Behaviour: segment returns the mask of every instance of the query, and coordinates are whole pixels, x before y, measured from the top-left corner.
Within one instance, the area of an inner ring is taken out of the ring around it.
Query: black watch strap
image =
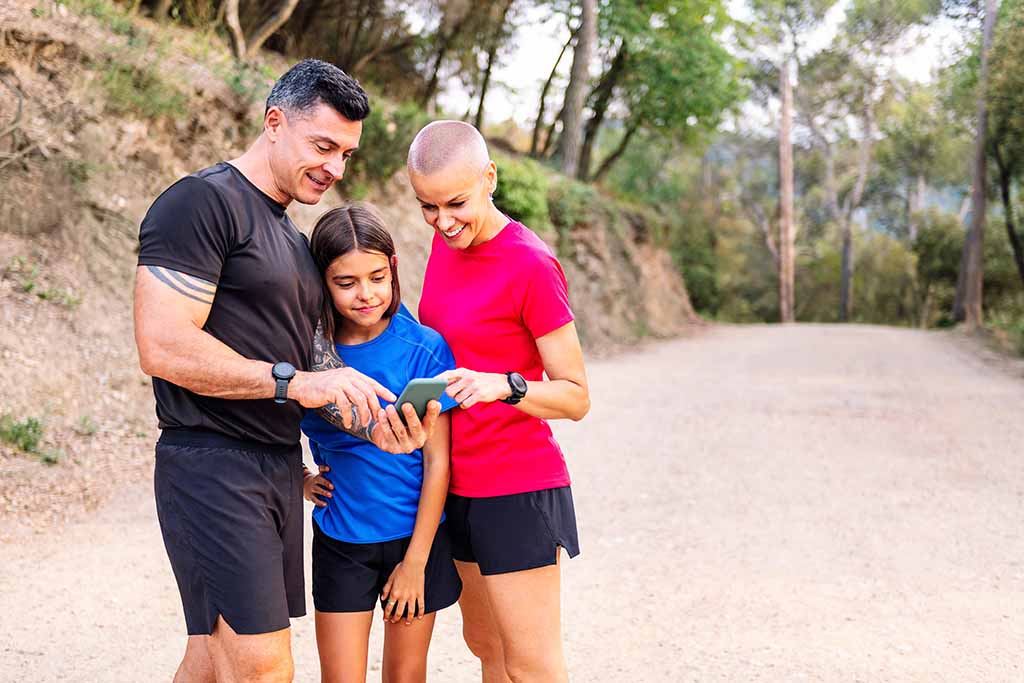
[[[289,383],[296,373],[295,367],[289,363],[285,362],[279,362],[272,366],[272,375],[275,380],[275,390],[274,401],[278,404],[285,404],[287,401],[287,395]]]
[[[517,405],[526,395],[528,386],[525,379],[522,375],[516,372],[507,372],[506,375],[512,394],[501,401],[510,405]]]

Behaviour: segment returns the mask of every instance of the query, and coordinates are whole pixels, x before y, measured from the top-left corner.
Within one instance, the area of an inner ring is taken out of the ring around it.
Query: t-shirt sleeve
[[[522,320],[535,339],[539,338],[575,320],[569,302],[566,279],[560,264],[554,256],[544,255],[535,264],[525,279],[525,290],[523,296],[521,314]]]
[[[232,221],[217,191],[208,181],[189,175],[177,182],[160,195],[150,208],[142,222],[139,237],[140,245],[138,265],[163,267],[197,277],[213,283],[218,282],[223,264],[234,243]]]
[[[441,335],[427,328],[430,332],[428,343],[424,345],[428,352],[423,355],[424,361],[424,367],[420,368],[416,376],[427,377],[434,377],[443,372],[456,369],[454,356],[448,345]],[[443,413],[459,405],[446,393],[442,393],[440,400]]]

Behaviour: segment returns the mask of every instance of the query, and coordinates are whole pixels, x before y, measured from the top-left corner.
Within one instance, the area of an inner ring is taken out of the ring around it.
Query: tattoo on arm
[[[327,340],[324,333],[322,322],[318,322],[314,336],[313,349],[313,371],[320,371],[346,367],[344,362],[337,353],[334,345]]]
[[[316,409],[317,415],[340,430],[367,441],[372,441],[372,432],[377,423],[373,417],[367,426],[361,426],[357,410],[353,405],[351,409],[352,413],[351,428],[345,427],[340,409],[332,403]],[[346,367],[344,362],[337,353],[335,346],[324,337],[322,322],[318,324],[314,337],[313,350],[313,371],[322,371]]]
[[[157,266],[146,266],[147,270],[163,283],[180,294],[201,303],[212,305],[216,291],[216,284],[207,281],[199,278],[166,268]]]

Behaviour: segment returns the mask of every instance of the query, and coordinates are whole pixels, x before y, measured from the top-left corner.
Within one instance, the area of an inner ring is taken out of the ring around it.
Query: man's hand
[[[426,443],[434,429],[441,411],[441,404],[437,401],[429,401],[424,419],[420,421],[413,406],[408,403],[402,406],[406,422],[404,425],[394,405],[378,411],[376,424],[371,434],[371,441],[383,451],[391,453],[408,453],[421,448]]]
[[[380,408],[378,397],[390,402],[397,400],[394,394],[378,382],[350,367],[346,367],[318,372],[298,372],[289,384],[288,397],[298,401],[303,406],[309,408],[318,408],[330,404],[336,405],[346,428],[352,428],[353,414],[357,413],[361,425],[367,426]]]

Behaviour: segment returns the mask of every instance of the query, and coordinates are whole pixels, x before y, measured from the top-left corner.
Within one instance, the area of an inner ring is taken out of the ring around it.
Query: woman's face
[[[381,318],[391,305],[393,293],[392,286],[392,266],[397,257],[388,258],[385,254],[375,251],[363,251],[356,249],[335,259],[328,267],[325,274],[326,283],[335,308],[346,321],[358,327],[371,329],[379,325],[387,325]]]
[[[445,241],[448,246],[455,249],[462,249],[479,244],[492,236],[485,233],[489,221],[493,221],[494,211],[490,196],[496,186],[496,166],[492,161],[482,170],[464,162],[456,162],[440,171],[427,176],[410,172],[410,180],[422,211],[425,220]]]

